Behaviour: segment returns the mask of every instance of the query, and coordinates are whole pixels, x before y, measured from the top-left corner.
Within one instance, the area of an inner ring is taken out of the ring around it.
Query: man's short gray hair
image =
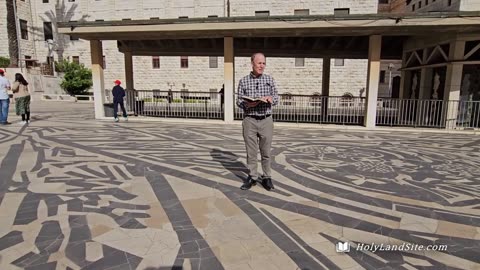
[[[263,55],[265,58],[265,55],[263,53],[259,52],[255,53],[251,56],[251,61],[253,62],[257,54],[258,55]]]

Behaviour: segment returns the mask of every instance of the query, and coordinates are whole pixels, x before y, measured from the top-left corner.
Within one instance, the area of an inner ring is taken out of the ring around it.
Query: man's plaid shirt
[[[250,74],[242,78],[239,82],[237,93],[237,99],[236,104],[244,110],[245,115],[249,115],[262,116],[268,115],[272,113],[272,105],[277,105],[279,100],[277,88],[274,80],[271,76],[264,74],[260,75],[259,77],[255,77],[252,71]],[[247,109],[246,106],[246,102],[240,97],[245,96],[256,98],[267,96],[272,96],[272,104],[268,103],[261,103],[254,107]]]

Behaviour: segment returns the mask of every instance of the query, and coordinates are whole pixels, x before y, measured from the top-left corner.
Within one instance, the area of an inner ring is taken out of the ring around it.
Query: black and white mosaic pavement
[[[245,152],[240,125],[170,123],[133,121],[116,123],[94,120],[92,105],[47,102],[34,104],[33,122],[29,126],[12,125],[0,128],[0,269],[137,269],[148,270],[171,269],[430,269],[480,269],[480,137],[472,135],[407,132],[371,132],[275,127],[273,150],[273,177],[276,189],[270,193],[258,185],[247,192],[238,188],[246,177]],[[443,246],[447,250],[359,251],[357,246],[373,244],[396,246],[406,244],[437,248]],[[338,242],[350,242],[350,252],[336,252]]]

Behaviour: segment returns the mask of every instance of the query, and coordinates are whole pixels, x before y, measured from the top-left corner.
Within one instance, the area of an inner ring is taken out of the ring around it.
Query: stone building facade
[[[269,0],[260,2],[249,0],[168,0],[162,1],[152,0],[17,0],[18,18],[22,20],[19,27],[24,36],[20,39],[21,59],[32,59],[42,63],[63,58],[74,60],[89,66],[91,61],[89,43],[82,40],[71,40],[69,36],[57,35],[55,21],[137,20],[136,19],[193,17],[224,16],[246,16],[310,14],[370,14],[378,12],[378,0],[321,1],[307,0]],[[146,57],[134,56],[134,74],[135,88],[139,90],[158,89],[162,90],[217,91],[223,86],[223,57],[188,57],[188,68],[181,66],[181,57]],[[297,94],[321,93],[322,67],[322,59],[267,58],[267,72],[276,78],[282,93]],[[361,96],[366,86],[367,60],[349,59],[331,59],[330,96],[339,96],[350,94],[354,96]],[[103,41],[106,87],[116,79],[125,80],[123,53],[119,53],[116,41]],[[2,12],[0,16],[0,32],[0,56],[8,56],[8,46],[6,42],[6,15]],[[249,59],[244,57],[235,58],[236,82],[250,71]],[[384,86],[378,96],[385,96]],[[0,6],[5,6],[5,0],[0,0]],[[53,31],[49,37],[49,22]]]

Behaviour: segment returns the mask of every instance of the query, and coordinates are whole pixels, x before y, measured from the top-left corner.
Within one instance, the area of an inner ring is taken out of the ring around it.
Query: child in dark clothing
[[[114,121],[117,122],[119,121],[118,114],[117,116],[118,110],[118,104],[121,107],[125,121],[128,121],[127,115],[124,104],[125,90],[119,85],[121,85],[121,81],[119,80],[114,81],[115,85],[112,90],[113,99],[114,107]]]

